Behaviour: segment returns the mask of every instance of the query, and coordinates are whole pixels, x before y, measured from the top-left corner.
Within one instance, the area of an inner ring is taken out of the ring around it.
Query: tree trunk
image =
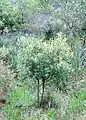
[[[37,96],[37,101],[39,106],[39,79],[37,79],[38,85],[38,89],[37,92],[38,90]]]
[[[85,46],[85,37],[83,41],[83,46]]]
[[[45,86],[45,78],[43,78],[42,81],[42,94],[41,101],[41,105],[43,105],[44,92]]]
[[[21,17],[22,23],[23,25],[24,23],[24,17],[22,12],[22,19]]]

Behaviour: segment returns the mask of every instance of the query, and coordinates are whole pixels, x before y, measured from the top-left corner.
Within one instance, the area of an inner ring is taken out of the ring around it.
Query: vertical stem
[[[38,106],[39,104],[39,79],[37,79],[38,83],[38,91],[37,96]]]
[[[22,24],[24,24],[24,20],[23,13],[22,14],[22,19],[21,17],[22,21]]]
[[[42,94],[41,101],[43,102],[44,93],[45,85],[45,79],[46,78],[42,79]]]
[[[83,41],[83,46],[85,46],[85,37]]]

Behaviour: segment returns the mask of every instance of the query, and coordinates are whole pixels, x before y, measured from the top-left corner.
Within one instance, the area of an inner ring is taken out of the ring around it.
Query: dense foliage
[[[32,77],[34,79],[38,80],[38,85],[39,83],[39,81],[42,80],[43,88],[43,93],[41,94],[44,94],[44,91],[45,83],[49,81],[49,82],[52,81],[56,83],[57,87],[61,89],[65,86],[68,79],[68,75],[72,69],[71,58],[72,60],[73,54],[70,47],[67,45],[66,38],[59,37],[53,41],[48,41],[48,43],[44,42],[41,40],[40,39],[38,40],[34,38],[29,38],[29,40],[27,39],[21,38],[21,40],[19,46],[20,46],[18,54],[18,70],[20,75],[20,79],[24,80],[25,78]],[[60,42],[63,41],[62,43]],[[64,47],[65,45],[65,49]],[[39,88],[38,89],[39,91]]]
[[[4,0],[0,2],[0,120],[3,118],[3,120],[7,119],[8,120],[67,120],[86,120],[86,21],[85,23],[86,15],[86,1],[84,0],[52,0]]]
[[[4,32],[8,33],[7,32],[19,29],[19,28],[21,24],[21,20],[20,19],[18,10],[11,5],[10,3],[6,3],[5,1],[0,1],[0,28],[1,34]]]

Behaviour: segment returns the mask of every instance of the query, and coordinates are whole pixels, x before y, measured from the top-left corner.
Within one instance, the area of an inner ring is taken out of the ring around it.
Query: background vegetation
[[[86,4],[85,0],[53,0],[4,0],[0,2],[0,119],[7,120],[86,120],[86,20],[85,22],[86,16]]]

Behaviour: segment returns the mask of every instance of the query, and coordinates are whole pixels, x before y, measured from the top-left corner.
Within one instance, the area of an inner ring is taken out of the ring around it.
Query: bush
[[[18,53],[16,42],[15,45],[11,45],[13,44],[11,43],[7,46],[3,45],[0,49],[0,59],[2,59],[5,65],[11,65],[9,67],[11,71],[16,72],[17,64],[17,51]],[[4,43],[6,40],[3,42]]]
[[[18,10],[14,7],[8,2],[2,1],[0,1],[0,28],[1,34],[4,32],[8,32],[13,30],[18,29],[21,24],[21,20],[20,19]]]
[[[43,88],[42,94],[42,98],[40,99],[43,99],[45,84],[46,83],[48,82],[53,83],[51,82],[56,83],[54,84],[58,86],[57,87],[62,89],[66,84],[68,79],[68,75],[72,69],[71,60],[72,56],[73,58],[73,52],[72,54],[71,49],[66,42],[67,41],[65,37],[64,40],[61,36],[53,41],[46,43],[39,39],[33,38],[25,39],[27,38],[22,37],[20,41],[19,42],[19,46],[20,46],[18,54],[18,65],[17,70],[19,71],[19,75],[20,79],[25,80],[29,78],[30,77],[34,79],[38,82],[38,100],[39,98],[39,85],[41,80],[42,82],[42,90]],[[31,82],[30,80],[29,82]]]

